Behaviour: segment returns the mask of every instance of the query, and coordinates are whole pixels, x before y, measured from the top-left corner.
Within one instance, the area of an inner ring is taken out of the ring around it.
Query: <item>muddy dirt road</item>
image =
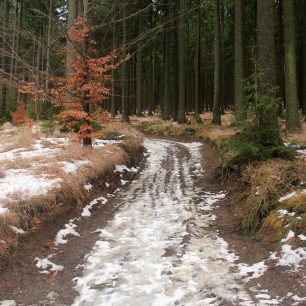
[[[235,249],[231,247],[231,239],[242,251],[250,246],[239,243],[237,236],[226,239],[226,234],[218,230],[217,212],[226,200],[226,193],[211,182],[213,160],[209,147],[200,143],[186,143],[146,138],[145,143],[147,158],[143,169],[131,183],[121,179],[121,188],[112,194],[104,193],[87,207],[80,216],[73,216],[64,224],[56,225],[62,227],[60,233],[56,226],[46,232],[44,237],[37,237],[37,249],[33,250],[25,244],[14,253],[9,260],[2,264],[0,272],[0,305],[56,305],[159,306],[186,305],[193,306],[218,305],[306,305],[305,290],[305,276],[303,272],[287,273],[283,267],[277,268],[269,264],[272,259],[267,258],[251,264],[240,262]],[[269,277],[278,278],[273,284],[274,288],[269,288]],[[117,172],[135,171],[119,167]],[[290,283],[282,284],[285,274]],[[28,244],[33,247],[33,236]]]

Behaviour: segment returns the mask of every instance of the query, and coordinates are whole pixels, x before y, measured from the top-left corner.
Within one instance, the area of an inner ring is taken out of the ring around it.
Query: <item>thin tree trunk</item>
[[[8,35],[9,15],[10,7],[9,0],[5,0],[3,8],[4,8],[2,14],[3,14],[2,29],[2,49],[4,50],[8,50]],[[7,116],[6,115],[6,108],[7,92],[7,88],[6,84],[1,82],[0,85],[0,93],[1,113],[1,117]],[[1,63],[1,67],[4,72],[8,72],[7,69],[7,59],[5,54],[2,55]]]
[[[172,34],[170,29],[168,29],[168,24],[166,24],[165,27],[165,34],[164,39],[165,37],[164,52],[164,93],[163,114],[163,118],[164,120],[168,120],[170,119],[171,109],[171,96],[170,92],[171,80],[170,81],[171,75],[171,70],[170,72],[171,66],[171,48]],[[167,2],[167,12],[165,18],[166,22],[170,15],[170,4],[168,0]]]
[[[200,88],[199,90],[200,74],[200,52],[201,54],[200,45],[201,40],[200,37],[200,1],[198,0],[197,3],[198,8],[197,9],[197,14],[196,35],[196,44],[195,59],[195,63],[194,74],[195,72],[194,81],[194,108],[195,116],[199,116],[199,96]]]
[[[123,55],[124,61],[122,64],[122,118],[124,122],[129,122],[129,111],[127,95],[127,64],[125,60],[127,53],[126,47],[127,39],[127,23],[126,19],[127,15],[127,7],[128,3],[123,3],[123,14],[122,18],[123,18],[122,26],[123,34],[122,39],[123,51]]]
[[[51,37],[52,19],[52,0],[49,0],[49,9],[48,22],[47,41],[46,60],[46,80],[45,85],[47,91],[49,86],[49,81],[50,63],[50,51]]]
[[[186,122],[185,111],[185,106],[186,100],[185,95],[186,91],[185,76],[185,0],[180,0],[179,13],[179,17],[178,22],[179,20],[178,33],[178,57],[179,57],[178,61],[179,73],[178,71],[179,79],[179,98],[178,119],[178,123],[182,124]]]
[[[114,68],[112,71],[111,77],[112,75],[112,87],[111,106],[111,116],[114,117],[115,117],[117,112],[116,105],[116,72]],[[114,51],[117,47],[117,26],[115,21],[112,26],[112,41],[113,49]],[[117,1],[115,0],[114,2],[115,12],[117,12]],[[114,22],[115,20],[116,16],[114,16]]]
[[[77,2],[79,0],[69,0],[68,3],[68,35],[71,28],[73,27],[74,23],[75,20],[77,16],[76,12]],[[73,69],[72,66],[72,60],[73,62],[72,54],[73,46],[70,40],[68,38],[67,40],[66,59],[66,78],[69,78],[71,74]]]
[[[304,0],[302,0],[303,9],[302,16],[302,38],[303,36],[302,43],[303,62],[302,83],[303,81],[302,92],[302,104],[303,108],[302,108],[304,116],[305,114],[306,115],[306,72],[306,1]],[[306,116],[305,116],[305,120],[306,120]]]
[[[285,55],[285,70],[286,92],[286,129],[290,132],[299,131],[301,127],[300,126],[298,107],[297,81],[296,60],[296,53],[294,13],[294,0],[284,0],[283,4],[284,6],[284,33]]]
[[[214,0],[214,28],[215,26],[214,33],[214,99],[213,114],[213,118],[212,123],[215,124],[221,124],[221,120],[220,97],[220,0]]]
[[[143,86],[142,82],[143,76],[143,62],[142,56],[143,58],[142,47],[141,42],[137,44],[137,54],[136,71],[137,87],[136,91],[137,95],[137,105],[136,110],[137,116],[143,116],[142,112],[143,108],[142,104],[143,93],[142,95],[143,90]],[[141,15],[137,18],[139,18],[138,23],[138,35],[140,36],[143,30],[143,16]]]
[[[220,84],[219,88],[220,96],[219,95],[220,103],[220,107],[222,116],[225,112],[225,100],[224,102],[225,96],[225,56],[224,51],[225,53],[224,38],[224,1],[221,1],[220,4]]]
[[[238,122],[246,119],[246,111],[245,104],[243,98],[243,80],[245,76],[244,59],[244,47],[245,49],[244,42],[244,0],[235,0],[235,75],[234,79],[235,83],[235,97],[234,101],[235,105],[235,115]]]

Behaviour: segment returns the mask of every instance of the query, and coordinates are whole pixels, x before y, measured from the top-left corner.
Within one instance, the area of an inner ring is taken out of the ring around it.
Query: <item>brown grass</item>
[[[21,128],[16,134],[12,135],[8,139],[10,143],[2,150],[2,152],[6,152],[12,150],[22,148],[30,148],[35,142],[36,137],[37,139],[37,135],[33,134],[30,128]]]
[[[60,188],[53,188],[46,194],[33,197],[29,199],[25,199],[23,194],[17,191],[10,195],[10,199],[7,204],[11,213],[0,216],[0,241],[4,239],[5,243],[0,243],[0,256],[7,252],[10,246],[16,243],[18,236],[11,230],[10,225],[14,225],[30,232],[37,230],[40,226],[40,224],[72,209],[80,209],[88,197],[88,193],[84,188],[84,184],[103,181],[108,174],[113,175],[113,169],[116,164],[126,164],[130,162],[132,157],[129,153],[139,150],[143,139],[143,135],[129,125],[117,123],[112,123],[107,126],[107,130],[111,131],[115,129],[124,135],[122,144],[118,145],[109,145],[99,148],[82,147],[79,143],[71,143],[67,146],[62,146],[62,149],[51,159],[47,156],[41,156],[30,158],[17,158],[13,161],[9,160],[4,160],[0,161],[0,165],[1,169],[29,169],[34,162],[37,167],[32,167],[31,171],[34,175],[40,177],[45,174],[48,178],[60,178],[62,181]],[[30,147],[35,141],[37,135],[30,135],[28,130],[20,130],[16,135],[10,136],[12,143],[7,150],[19,147],[16,143],[20,139],[20,147]],[[78,167],[76,173],[66,173],[61,162],[66,161],[72,163],[77,160],[88,160],[90,163]],[[53,148],[60,146],[47,141],[42,145]],[[0,141],[7,138],[0,133]],[[64,137],[61,133],[59,137]],[[21,138],[25,139],[21,143]]]
[[[254,164],[249,165],[243,173],[243,180],[249,187],[247,190],[247,197],[243,204],[239,206],[238,210],[242,217],[242,230],[248,232],[260,229],[266,233],[270,232],[275,234],[276,237],[282,236],[286,230],[282,228],[280,221],[276,218],[276,214],[273,213],[274,209],[279,209],[289,204],[291,200],[285,204],[277,202],[280,197],[293,191],[298,191],[306,180],[306,168],[304,164],[298,161],[290,161],[279,159],[275,159],[259,163],[258,165]]]

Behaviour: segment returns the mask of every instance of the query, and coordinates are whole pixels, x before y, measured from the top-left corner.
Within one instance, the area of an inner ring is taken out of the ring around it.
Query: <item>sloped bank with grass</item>
[[[219,159],[219,165],[215,176],[230,186],[233,202],[232,210],[240,219],[240,231],[246,234],[251,234],[261,239],[266,239],[270,241],[280,241],[291,235],[287,240],[297,246],[305,244],[306,234],[306,175],[305,152],[296,148],[306,146],[302,139],[297,143],[291,136],[292,145],[288,144],[266,148],[259,144],[254,134],[233,127],[230,123],[224,126],[218,126],[207,123],[201,124],[178,125],[172,122],[165,122],[156,118],[136,123],[137,128],[143,133],[152,135],[180,137],[210,141]],[[285,134],[284,141],[288,141]]]
[[[74,140],[76,135],[64,134],[54,131],[52,135],[44,133],[41,126],[36,125],[31,128],[25,127],[15,127],[5,124],[0,131],[0,213],[0,256],[7,254],[10,248],[14,246],[23,235],[28,235],[39,229],[44,222],[49,221],[73,210],[81,210],[90,198],[91,190],[95,184],[104,184],[109,180],[120,180],[119,174],[114,172],[116,165],[126,165],[135,166],[140,156],[142,145],[143,135],[128,125],[122,124],[107,124],[103,138],[94,140],[92,148],[83,146]]]

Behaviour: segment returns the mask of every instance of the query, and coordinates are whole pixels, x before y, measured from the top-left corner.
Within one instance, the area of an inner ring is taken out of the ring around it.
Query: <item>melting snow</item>
[[[302,234],[301,234],[297,236],[299,237],[298,238],[303,241],[306,241],[306,236]]]
[[[65,225],[65,229],[60,230],[57,234],[56,236],[55,243],[57,245],[62,244],[66,244],[68,241],[69,240],[65,238],[69,235],[71,235],[79,237],[80,236],[78,232],[74,229],[78,228],[76,224],[74,224],[75,219],[71,219],[68,224]]]
[[[281,242],[287,242],[287,241],[295,236],[295,233],[291,230],[289,230],[287,237],[281,240]]]
[[[299,247],[299,248],[294,249],[293,250],[291,245],[286,244],[282,245],[282,247],[280,257],[279,257],[274,253],[270,256],[270,260],[271,259],[277,260],[276,266],[285,266],[290,268],[291,270],[296,271],[301,267],[301,262],[305,260],[306,260],[306,248]]]
[[[107,140],[95,139],[92,144],[92,146],[98,148],[98,147],[102,147],[108,145],[117,144],[122,143],[122,141],[112,140]]]
[[[114,172],[119,172],[121,173],[125,171],[129,172],[133,172],[137,173],[138,171],[138,169],[134,167],[130,168],[129,168],[125,165],[116,165],[115,168]]]
[[[93,207],[94,206],[98,204],[106,204],[108,200],[107,199],[103,197],[98,197],[100,198],[95,199],[86,206],[84,207],[82,212],[81,215],[83,217],[87,217],[91,216],[91,212],[90,211]]]
[[[84,189],[89,192],[90,191],[92,190],[93,186],[93,185],[89,183],[89,184],[84,185]]]
[[[27,232],[22,229],[18,228],[14,226],[10,226],[10,227],[15,233],[20,234],[24,234]]]
[[[239,272],[238,271],[239,276],[243,278],[245,282],[247,282],[252,279],[254,278],[258,278],[263,275],[266,271],[268,267],[265,263],[264,261],[260,262],[259,262],[252,265],[248,265],[243,263],[238,264]]]
[[[296,195],[296,192],[291,192],[293,193],[290,193],[284,196],[279,198],[279,202],[283,202],[287,200]]]
[[[21,169],[13,169],[5,171],[5,177],[0,178],[0,198],[4,199],[9,197],[9,195],[16,192],[20,192],[23,196],[23,198],[29,198],[33,196],[38,195],[46,194],[49,190],[60,186],[61,179],[48,179],[44,174],[39,177],[34,176],[29,170]]]
[[[49,259],[53,257],[53,255],[49,255],[47,258],[41,259],[37,257],[35,259],[36,263],[36,267],[39,269],[41,269],[40,273],[46,274],[50,273],[50,271],[54,272],[57,271],[61,271],[65,268],[63,266],[52,263]]]
[[[1,207],[0,205],[0,215],[3,214],[5,214],[9,212],[9,209],[5,207]]]
[[[122,185],[124,185],[128,183],[128,181],[121,179],[120,180]]]
[[[70,162],[64,161],[60,162],[63,166],[64,171],[67,173],[75,173],[79,167],[83,166],[84,165],[90,164],[90,161],[86,160],[75,160],[74,162]]]

